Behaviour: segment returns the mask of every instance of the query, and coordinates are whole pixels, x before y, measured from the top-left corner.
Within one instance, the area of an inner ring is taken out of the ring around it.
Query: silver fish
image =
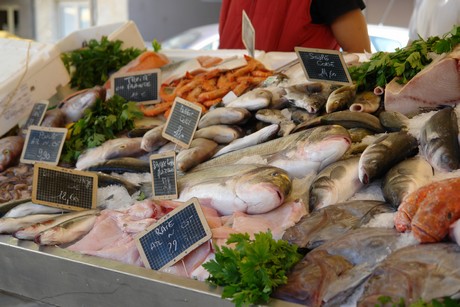
[[[213,109],[202,115],[199,122],[197,126],[198,129],[213,125],[224,124],[242,124],[248,121],[248,119],[252,117],[251,113],[247,109],[243,108],[229,107],[222,107]]]
[[[11,234],[17,231],[22,228],[27,227],[34,224],[48,220],[56,217],[56,214],[31,214],[31,215],[16,217],[4,217],[0,218],[0,233]]]
[[[391,204],[394,208],[398,208],[404,197],[424,185],[429,183],[433,176],[433,170],[430,164],[423,158],[418,156],[405,160],[395,165],[385,175],[382,185],[382,189],[383,195],[386,201]]]
[[[20,136],[7,136],[0,139],[0,172],[2,172],[9,167],[19,162],[19,158],[22,152],[24,143],[24,138]]]
[[[309,205],[310,211],[317,210],[324,207],[348,200],[348,198],[352,197],[363,185],[359,179],[358,174],[359,157],[353,157],[344,160],[340,160],[330,164],[320,171],[310,186],[310,198]]]
[[[87,168],[88,171],[94,171],[106,173],[110,173],[114,172],[120,174],[127,172],[130,173],[146,173],[150,172],[150,166],[149,161],[137,158],[131,157],[121,157],[123,158],[118,158],[105,161],[94,164]]]
[[[205,138],[213,141],[219,144],[227,144],[235,140],[244,136],[244,133],[240,126],[233,125],[211,125],[213,126],[208,126],[197,130],[194,135],[194,138]]]
[[[47,127],[64,127],[66,122],[66,117],[64,113],[61,109],[57,108],[52,109],[46,112],[42,122],[40,126]]]
[[[25,203],[21,204],[18,205],[7,212],[3,217],[14,218],[37,214],[43,214],[62,213],[66,211],[60,208],[57,208],[34,203],[30,201]]]
[[[247,92],[235,99],[226,104],[224,103],[226,107],[231,107],[244,108],[250,111],[254,111],[260,109],[266,108],[270,105],[272,98],[272,93],[268,90],[262,88],[258,88]]]
[[[141,148],[142,138],[138,137],[139,138],[120,138],[109,140],[105,142],[101,145],[97,147],[91,148],[84,151],[79,157],[76,164],[76,168],[81,170],[89,168],[89,167],[106,161],[112,159],[123,157],[132,157],[139,156],[146,152]]]
[[[401,161],[407,158],[415,155],[418,151],[418,143],[416,138],[404,131],[394,132],[385,134],[380,137],[372,144],[366,147],[360,157],[359,166],[359,178],[362,183],[367,184],[374,180],[376,178],[383,175],[392,167]]]
[[[42,231],[34,238],[34,242],[40,245],[59,245],[73,242],[79,239],[88,233],[93,227],[99,214],[95,212],[94,214],[82,215],[63,222],[55,226]]]
[[[272,124],[246,136],[235,140],[230,143],[217,151],[214,155],[213,158],[223,155],[227,153],[249,147],[266,142],[268,140],[274,138],[279,129],[279,125],[275,124]]]
[[[373,113],[377,111],[380,107],[381,100],[381,96],[373,94],[375,93],[371,91],[364,91],[366,92],[357,93],[353,101],[349,107],[349,110],[355,112],[360,112]]]
[[[355,97],[357,89],[357,86],[353,84],[354,85],[345,85],[341,87],[336,89],[329,95],[327,99],[325,108],[327,113],[331,113],[337,111],[343,110],[348,108],[349,104],[352,102]]]
[[[404,130],[407,130],[409,126],[409,118],[405,115],[399,112],[395,111],[383,111],[379,113],[379,119],[383,127],[388,131],[392,132]]]
[[[420,143],[421,153],[434,168],[439,171],[447,171],[447,172],[458,169],[460,166],[460,147],[458,139],[458,126],[456,112],[451,108],[445,108],[435,113],[425,124],[422,128],[420,135]]]
[[[317,113],[313,114],[306,111],[307,110],[296,108],[297,107],[292,107],[288,109],[291,113],[291,118],[295,124],[296,123],[298,125],[304,122],[306,122],[318,117],[318,114]]]
[[[100,86],[95,86],[94,88],[86,89],[77,92],[71,95],[62,101],[58,106],[64,114],[66,118],[66,123],[74,122],[78,120],[83,117],[85,110],[91,108],[95,103],[97,99],[105,100],[106,92],[105,88]]]
[[[281,205],[290,193],[292,184],[287,173],[280,169],[275,167],[256,164],[246,164],[242,165],[231,165],[217,166],[212,168],[189,172],[178,179],[179,200],[184,201],[196,196],[202,205],[206,206],[210,206],[217,210],[221,215],[230,215],[236,211],[244,212],[250,214],[261,214],[272,210]]]
[[[326,103],[328,97],[333,91],[336,86],[327,83],[315,82],[307,82],[309,83],[298,84],[287,87],[284,87],[287,93],[283,97],[293,105],[306,110],[310,113],[318,113],[323,107]]]
[[[209,160],[212,156],[216,153],[218,144],[211,140],[203,138],[196,138],[192,140],[189,148],[183,149],[177,154],[176,159],[176,166],[179,171],[185,172],[202,162]]]
[[[280,128],[278,132],[278,136],[285,136],[291,133],[296,126],[296,124],[284,115],[283,111],[275,109],[261,109],[256,112],[255,118],[266,123],[275,124],[279,124]]]
[[[165,124],[161,125],[151,129],[145,133],[142,137],[141,146],[140,144],[141,149],[142,149],[147,152],[151,152],[159,148],[165,144],[169,141],[162,136],[163,129],[165,125],[163,125]]]

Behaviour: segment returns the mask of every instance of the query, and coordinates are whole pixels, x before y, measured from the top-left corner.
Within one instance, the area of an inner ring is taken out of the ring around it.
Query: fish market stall
[[[271,306],[366,306],[402,300],[408,303],[455,300],[460,290],[459,260],[460,243],[460,160],[459,129],[460,75],[458,71],[460,31],[441,38],[417,42],[396,52],[367,55],[305,49],[290,53],[256,52],[252,58],[242,50],[221,50],[213,52],[175,51],[142,50],[115,46],[116,58],[125,59],[112,73],[90,74],[85,57],[105,59],[117,40],[91,40],[84,49],[65,48],[61,58],[71,73],[68,86],[75,91],[50,108],[37,105],[29,118],[0,139],[3,151],[0,157],[0,248],[2,259],[0,289],[55,305],[193,305],[265,304]]]

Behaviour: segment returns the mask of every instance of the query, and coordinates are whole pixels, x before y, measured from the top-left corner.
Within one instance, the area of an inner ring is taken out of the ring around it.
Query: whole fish
[[[141,149],[142,149],[147,152],[151,152],[159,148],[169,142],[169,141],[162,136],[163,129],[165,125],[160,125],[158,126],[153,128],[146,132],[142,137],[141,146],[140,144]]]
[[[88,215],[92,215],[100,211],[98,210],[87,210],[62,214],[61,214],[56,217],[49,219],[39,223],[34,224],[24,228],[22,228],[13,233],[13,236],[18,239],[27,240],[33,240],[41,232],[45,230],[55,226],[68,220],[81,216]]]
[[[353,200],[339,203],[319,209],[304,217],[297,223],[293,226],[287,229],[282,238],[288,241],[292,244],[296,244],[299,248],[311,250],[333,239],[351,229],[360,227],[366,223],[375,216],[381,213],[393,212],[392,208],[384,202],[372,200]]]
[[[279,124],[272,124],[265,127],[255,132],[233,141],[228,144],[220,149],[214,154],[213,158],[226,154],[230,152],[235,151],[249,147],[266,142],[266,141],[274,138],[279,130]]]
[[[248,119],[252,116],[250,112],[244,108],[230,107],[221,107],[213,109],[202,115],[198,123],[197,128],[200,129],[209,126],[213,125],[226,124],[242,124],[248,121]]]
[[[357,93],[353,101],[349,106],[349,110],[355,112],[360,112],[373,113],[377,111],[380,107],[381,100],[381,96],[379,95],[374,94],[374,92],[370,91],[364,91],[366,92]]]
[[[4,217],[0,218],[0,233],[11,234],[17,231],[22,228],[51,219],[57,216],[56,214],[31,214],[31,215],[16,217]]]
[[[58,245],[70,243],[75,241],[79,239],[88,233],[92,229],[99,214],[95,212],[94,214],[82,215],[63,222],[55,226],[42,231],[34,238],[34,242],[40,245]]]
[[[233,100],[228,103],[224,103],[226,107],[231,107],[244,108],[250,111],[253,111],[269,107],[273,96],[270,90],[258,88],[245,93],[237,98]]]
[[[447,172],[458,169],[460,166],[460,147],[458,139],[458,125],[456,113],[453,108],[448,107],[437,112],[425,123],[420,133],[420,144],[421,152],[430,164],[437,170]]]
[[[379,297],[384,296],[391,298],[394,302],[398,302],[402,299],[406,305],[415,304],[421,300],[428,302],[434,299],[439,299],[445,297],[450,297],[460,293],[460,276],[457,271],[460,266],[460,246],[450,243],[439,243],[437,244],[422,244],[405,247],[398,250],[389,255],[374,271],[370,277],[365,283],[363,292],[358,301],[357,306],[375,306],[380,304]]]
[[[49,206],[38,204],[33,203],[32,201],[29,201],[18,205],[11,209],[7,212],[5,214],[3,217],[14,218],[21,217],[29,215],[41,214],[45,214],[62,213],[66,211],[61,208],[57,208]]]
[[[301,109],[294,107],[288,108],[291,114],[291,118],[294,123],[298,125],[304,122],[310,121],[318,116],[317,112],[313,114],[308,112],[307,110]]]
[[[358,176],[358,171],[359,157],[352,157],[347,159],[343,159],[330,164],[320,171],[313,181],[310,187],[310,198],[309,205],[310,211],[317,210],[324,207],[348,200],[352,196],[363,186]]]
[[[113,172],[121,174],[126,172],[131,173],[146,173],[150,172],[150,166],[149,161],[137,158],[131,157],[123,157],[100,162],[92,165],[87,168],[88,171],[94,171],[106,173],[111,173]]]
[[[274,109],[261,109],[256,112],[255,117],[259,120],[266,123],[275,124],[279,124],[280,128],[278,132],[278,136],[285,136],[291,133],[291,132],[296,126],[296,124],[280,110]]]
[[[20,136],[7,136],[0,139],[0,172],[2,172],[9,167],[14,165],[18,163],[21,154],[23,149],[24,142],[24,138]]]
[[[379,119],[382,125],[387,131],[394,132],[403,130],[407,130],[409,126],[409,118],[405,115],[396,111],[383,111],[379,113]]]
[[[47,111],[46,112],[42,122],[40,126],[47,127],[64,127],[66,123],[66,117],[63,111],[59,108],[55,108]]]
[[[423,158],[417,155],[416,157],[410,158],[398,163],[387,172],[382,183],[382,189],[383,195],[386,201],[391,204],[394,208],[398,208],[405,196],[416,190],[420,187],[429,183],[433,176],[433,170],[430,164]]]
[[[196,130],[195,135],[194,133],[194,138],[205,138],[213,141],[219,144],[227,144],[235,140],[244,136],[244,133],[240,126],[232,125],[212,125]]]
[[[326,103],[328,96],[332,93],[336,86],[328,83],[314,82],[308,82],[306,83],[298,84],[287,87],[285,87],[286,93],[283,97],[293,105],[293,106],[307,110],[307,112],[312,113],[318,113],[323,107]]]
[[[221,165],[235,164],[242,159],[258,158],[266,161],[266,164],[278,167],[288,172],[290,176],[299,178],[303,177],[312,172],[316,172],[331,163],[338,160],[347,150],[350,146],[351,142],[349,134],[345,128],[335,125],[323,126],[302,131],[282,137],[260,144],[232,152],[210,160],[197,166],[196,170]]]
[[[360,156],[359,167],[359,179],[364,184],[368,184],[376,178],[383,175],[392,167],[401,161],[418,153],[418,143],[416,138],[404,131],[394,132],[385,134],[380,137],[373,143],[367,147]]]
[[[176,159],[176,166],[179,171],[185,172],[202,162],[209,160],[212,156],[216,153],[218,144],[211,140],[203,138],[196,138],[192,140],[189,148],[183,149],[177,154]]]
[[[141,147],[142,138],[120,138],[109,140],[105,142],[101,145],[96,147],[85,150],[79,157],[76,164],[76,169],[82,170],[87,169],[91,166],[104,162],[108,160],[123,157],[132,157],[139,156],[145,153],[145,152]]]
[[[218,166],[208,169],[190,172],[181,177],[177,180],[180,201],[186,201],[193,197],[197,197],[202,205],[211,207],[215,209],[222,215],[229,215],[237,211],[249,214],[258,214],[265,213],[280,206],[290,193],[292,184],[288,174],[283,170],[276,167],[254,164],[243,164],[241,165],[230,165]]]
[[[336,89],[328,96],[325,107],[327,113],[330,113],[346,109],[350,106],[349,105],[354,99],[356,95],[357,87],[354,83],[353,85],[345,85]]]
[[[62,101],[58,106],[64,114],[66,119],[66,122],[69,123],[77,121],[84,116],[84,110],[91,108],[95,103],[97,99],[105,100],[106,92],[105,88],[100,86],[96,86],[93,88],[85,89],[77,92],[71,95]]]

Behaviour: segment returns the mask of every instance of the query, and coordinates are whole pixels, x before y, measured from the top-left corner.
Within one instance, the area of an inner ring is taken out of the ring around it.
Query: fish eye
[[[271,173],[272,178],[273,177],[276,177],[280,175],[281,174],[277,171],[275,171]]]
[[[7,155],[11,152],[10,151],[9,149],[4,149],[2,152],[2,154]]]

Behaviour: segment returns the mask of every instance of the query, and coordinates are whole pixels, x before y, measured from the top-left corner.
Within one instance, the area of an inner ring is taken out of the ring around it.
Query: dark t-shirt
[[[365,8],[365,3],[361,0],[312,0],[310,10],[310,14],[312,19],[312,23],[317,24],[330,24],[338,17],[350,11],[358,8],[362,10]]]

